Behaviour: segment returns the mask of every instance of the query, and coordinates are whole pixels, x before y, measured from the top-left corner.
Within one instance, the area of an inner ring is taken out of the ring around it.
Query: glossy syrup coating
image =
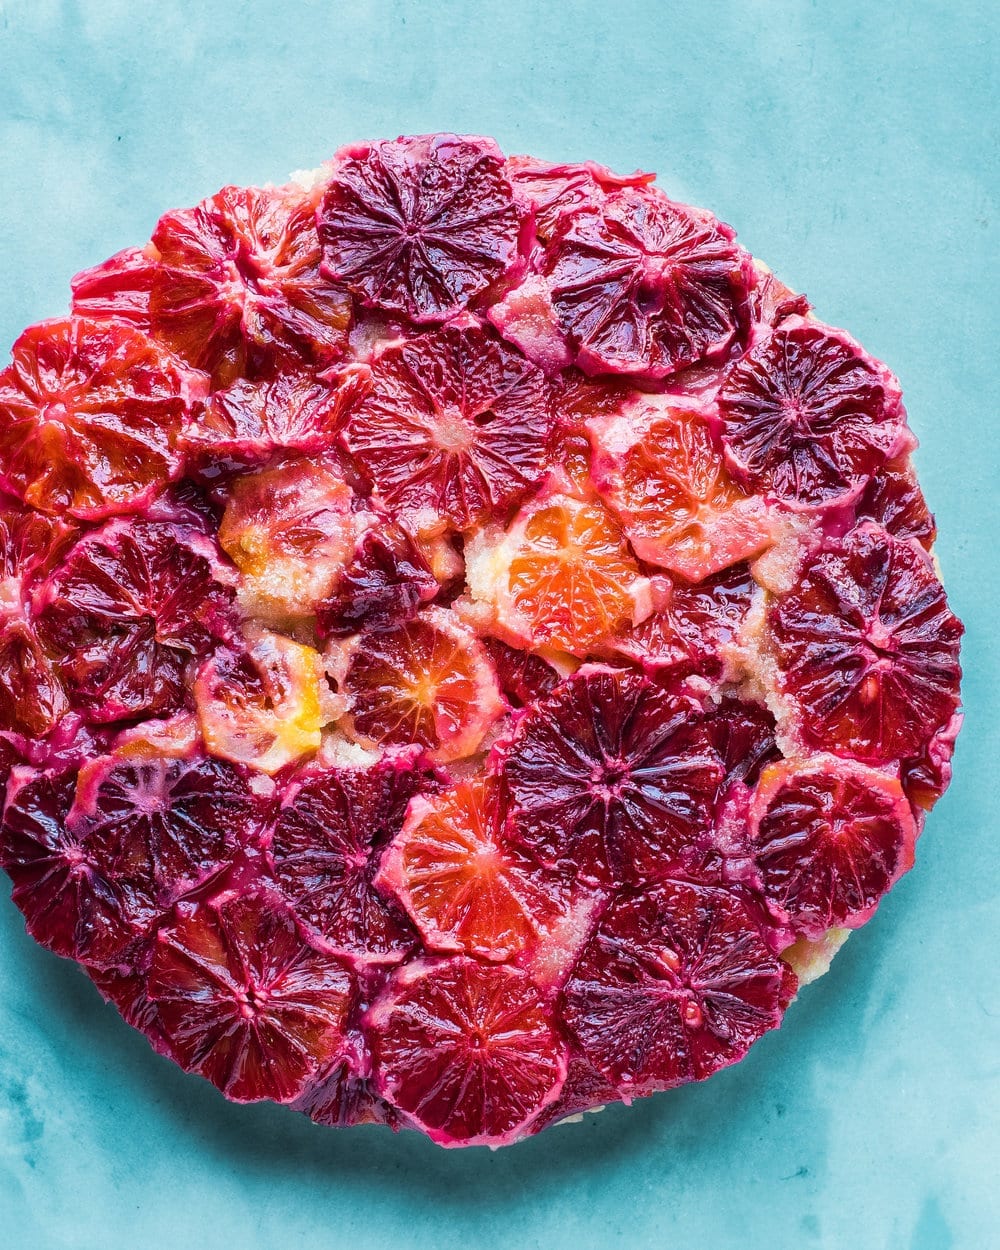
[[[895,377],[846,333],[824,325],[708,212],[672,201],[648,175],[504,156],[490,139],[435,134],[348,146],[300,185],[232,188],[160,219],[150,240],[76,276],[70,316],[26,329],[0,377],[0,855],[32,936],[75,961],[155,1048],[239,1101],[275,1099],[329,1126],[375,1123],[420,1130],[442,1145],[505,1145],[584,1109],[709,1077],[778,1025],[797,988],[795,951],[865,922],[912,860],[925,813],[947,785],[958,724],[960,635],[929,553],[936,532],[909,459],[914,444]]]

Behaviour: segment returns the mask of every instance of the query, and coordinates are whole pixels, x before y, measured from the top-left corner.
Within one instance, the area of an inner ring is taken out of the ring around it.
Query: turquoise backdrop
[[[0,904],[0,1243],[9,1250],[317,1250],[321,1247],[433,1250],[600,1250],[613,1246],[678,1250],[986,1250],[1000,1245],[1000,1024],[998,835],[997,482],[997,184],[998,6],[988,0],[842,0],[390,2],[0,0],[0,340],[9,345],[25,324],[63,311],[72,273],[147,235],[162,209],[192,203],[226,182],[262,182],[317,163],[345,140],[442,129],[493,134],[506,150],[656,169],[672,196],[708,206],[738,228],[742,241],[899,372],[921,446],[918,468],[941,529],[939,552],[955,609],[966,619],[966,717],[953,787],[930,819],[915,869],[748,1061],[705,1084],[590,1118],[504,1152],[445,1153],[424,1140],[379,1129],[335,1133],[273,1106],[239,1108],[149,1051],[76,971],[28,941],[5,886]]]

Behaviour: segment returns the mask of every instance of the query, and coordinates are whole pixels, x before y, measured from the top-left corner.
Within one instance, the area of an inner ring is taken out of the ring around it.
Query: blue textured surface
[[[275,1107],[238,1108],[150,1052],[72,967],[33,946],[5,894],[0,902],[0,1240],[11,1250],[195,1250],[220,1243],[251,1250],[337,1246],[475,1250],[621,1246],[684,1249],[983,1250],[1000,1244],[1000,1005],[997,846],[997,288],[997,7],[988,0],[680,3],[453,3],[214,3],[0,0],[0,339],[9,344],[24,324],[64,309],[71,273],[146,236],[161,210],[193,202],[223,183],[277,180],[351,139],[439,129],[493,133],[506,150],[656,169],[672,195],[711,207],[740,230],[741,240],[900,373],[921,447],[917,464],[941,528],[939,551],[954,606],[966,621],[966,720],[953,787],[931,818],[915,868],[833,966],[743,1064],[703,1085],[561,1128],[507,1152],[444,1153],[423,1140],[377,1128],[337,1134]]]

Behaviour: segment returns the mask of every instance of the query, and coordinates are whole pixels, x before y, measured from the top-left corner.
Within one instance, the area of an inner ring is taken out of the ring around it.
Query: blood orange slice
[[[581,210],[562,221],[547,249],[541,271],[550,289],[553,305],[580,367],[588,374],[611,372],[661,378],[699,361],[725,358],[743,334],[752,269],[749,259],[734,242],[734,232],[707,212],[677,204],[660,195],[629,187],[608,195],[601,208]]]
[[[526,155],[508,158],[508,174],[515,189],[528,203],[533,211],[536,236],[545,243],[552,237],[562,216],[581,208],[599,206],[607,192],[624,187],[641,187],[653,183],[655,175],[638,171],[631,175],[619,175],[594,162],[575,164],[551,164]]]
[[[863,525],[807,562],[795,587],[768,611],[771,638],[783,673],[782,684],[796,711],[798,729],[809,744],[873,762],[915,755],[956,710],[961,672],[957,662],[962,626],[948,609],[944,592],[923,552],[909,543],[895,540],[877,525]]]
[[[412,516],[417,529],[435,531],[447,525],[462,530],[489,520],[502,518],[544,474],[552,421],[542,373],[520,354],[480,328],[447,328],[387,349],[373,366],[371,392],[345,426],[345,443],[357,465],[388,505]]]
[[[528,706],[551,691],[559,682],[560,674],[553,666],[539,656],[510,646],[497,638],[484,638],[483,643],[493,663],[502,693],[514,707]]]
[[[93,519],[142,507],[181,468],[175,448],[177,432],[189,405],[189,384],[148,338],[128,326],[73,318],[42,323],[25,331],[14,345],[11,365],[0,374],[0,483],[34,508],[51,514]]]
[[[68,707],[64,692],[37,637],[30,613],[30,598],[40,579],[52,570],[71,543],[75,532],[61,521],[28,510],[0,496],[0,731],[24,734],[33,738],[45,735]]]
[[[313,198],[296,188],[225,188],[194,208],[167,213],[159,220],[150,245],[141,253],[133,249],[75,277],[74,311],[135,322],[161,339],[191,365],[207,370],[224,384],[248,366],[273,358],[276,347],[326,361],[339,355],[345,346],[351,315],[350,296],[319,273],[320,247],[315,227]]]
[[[852,762],[819,758],[802,764],[779,763],[763,771],[750,813],[750,832],[754,858],[766,897],[780,909],[794,935],[817,940],[832,926],[858,927],[870,919],[881,898],[902,873],[912,867],[916,832],[911,810],[898,780]]]
[[[637,555],[689,581],[697,582],[736,562],[757,555],[772,541],[768,516],[759,498],[747,497],[730,479],[703,415],[692,408],[646,405],[627,415],[593,419],[588,426],[594,450],[593,477],[603,499],[620,520]]]
[[[231,460],[234,464],[258,465],[280,451],[324,452],[331,444],[345,416],[366,388],[367,380],[362,373],[349,373],[338,379],[320,381],[310,373],[284,369],[267,379],[250,380],[240,377],[227,388],[215,391],[197,408],[183,429],[181,441],[186,451],[210,477],[218,477],[220,460]]]
[[[272,775],[303,756],[315,753],[320,748],[322,728],[326,719],[323,696],[325,681],[320,655],[311,647],[263,630],[251,633],[245,650],[220,649],[201,667],[192,689],[205,745],[210,753]]]
[[[912,468],[904,459],[888,465],[871,479],[855,505],[854,517],[857,522],[870,521],[878,523],[896,538],[914,539],[927,549],[932,549],[936,536],[936,527]]]
[[[368,1079],[355,1074],[349,1061],[340,1061],[327,1076],[308,1088],[294,1104],[295,1109],[309,1116],[315,1123],[329,1127],[344,1127],[361,1124],[385,1124],[396,1130],[400,1127],[398,1113],[374,1093]]]
[[[420,931],[426,947],[433,951],[460,951],[487,959],[506,960],[526,949],[559,913],[559,897],[555,882],[510,845],[506,832],[506,802],[501,784],[494,778],[480,776],[428,799],[421,797],[412,802],[403,828],[384,858],[379,882],[399,898]]]
[[[635,616],[647,614],[648,584],[631,554],[619,524],[599,502],[589,502],[564,495],[546,496],[524,508],[506,533],[487,529],[466,544],[467,580],[474,605],[485,612],[493,630],[515,644],[537,648],[552,647],[580,657],[630,624]]]
[[[798,321],[782,325],[729,370],[718,396],[725,445],[733,474],[746,486],[804,506],[825,506],[855,494],[887,459],[912,445],[901,406],[899,385],[885,367],[872,360],[848,335],[815,323]]]
[[[185,909],[173,927],[159,932],[148,984],[162,1030],[178,1063],[186,1070],[200,1073],[237,1103],[269,1099],[287,1103],[299,1096],[316,1072],[344,1052],[344,1026],[354,991],[349,969],[339,957],[314,949],[303,938],[281,900],[260,893]]]
[[[92,722],[103,723],[145,714],[156,715],[176,710],[185,698],[188,665],[209,650],[215,638],[228,636],[232,628],[229,609],[231,593],[208,541],[184,527],[147,521],[115,521],[77,543],[61,570],[38,592],[38,631],[75,706]]]
[[[563,1014],[589,1061],[618,1088],[618,1097],[643,1094],[708,1076],[721,1067],[738,1061],[766,1031],[779,1026],[785,1004],[795,988],[795,976],[770,950],[753,909],[734,891],[668,880],[613,904],[605,914],[565,987]]]
[[[723,775],[719,760],[709,743],[706,727],[691,699],[669,692],[639,674],[587,665],[524,715],[504,751],[503,774],[510,791],[518,840],[545,863],[567,867],[581,880],[609,884],[653,880],[694,847],[710,824],[713,803]]]
[[[317,627],[321,637],[343,637],[363,630],[383,630],[413,619],[420,607],[434,599],[441,587],[419,547],[402,527],[386,519],[365,533],[336,583],[334,592],[320,604],[317,614]]]
[[[240,599],[245,610],[254,618],[279,626],[311,615],[331,591],[354,550],[355,523],[352,511],[352,491],[333,468],[305,460],[295,460],[239,478],[231,487],[219,531],[219,543],[241,571]]]
[[[68,708],[65,692],[29,621],[19,613],[7,613],[0,609],[0,730],[36,737],[45,735]]]
[[[566,1071],[565,1047],[527,974],[503,964],[484,964],[464,956],[442,961],[416,961],[399,972],[366,1016],[379,1092],[440,1145],[502,1145],[524,1135],[536,1115],[558,1096]]]
[[[651,671],[667,670],[674,677],[698,674],[709,679],[733,679],[739,674],[735,654],[738,639],[753,601],[755,584],[745,563],[738,563],[694,585],[657,582],[654,592],[655,609],[650,616],[615,641],[614,648]]]
[[[158,916],[176,899],[229,864],[237,848],[259,835],[266,821],[267,801],[251,792],[243,775],[226,764],[202,760],[119,760],[101,756],[84,769],[78,787],[73,772],[53,776],[20,769],[12,778],[2,832],[2,864],[15,882],[14,900],[25,915],[29,932],[56,953],[102,968],[127,960],[130,946],[149,933]]]
[[[317,216],[327,272],[336,280],[346,283],[366,304],[405,314],[417,322],[443,320],[497,284],[516,263],[520,220],[498,147],[490,140],[470,136],[436,135],[404,138],[346,149],[335,158],[334,171]]]
[[[370,747],[417,745],[427,748],[434,760],[455,760],[478,752],[489,728],[506,708],[487,654],[473,632],[459,623],[452,613],[431,607],[414,619],[395,628],[356,636],[346,644],[333,667],[348,703],[352,733],[363,744]]]
[[[364,960],[397,963],[414,945],[418,937],[391,898],[373,884],[384,850],[401,828],[409,799],[432,784],[430,772],[411,757],[388,758],[368,768],[330,768],[308,773],[287,790],[268,853],[275,880],[301,921],[328,944]]]

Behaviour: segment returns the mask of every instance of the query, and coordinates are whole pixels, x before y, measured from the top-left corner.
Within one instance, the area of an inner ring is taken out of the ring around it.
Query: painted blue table
[[[63,310],[71,273],[148,234],[161,209],[193,202],[226,181],[261,182],[317,162],[347,139],[442,129],[491,133],[506,150],[656,169],[674,196],[709,206],[738,227],[742,240],[899,372],[920,441],[919,469],[942,530],[939,551],[953,601],[966,623],[967,717],[954,786],[931,818],[915,870],[747,1062],[707,1083],[557,1130],[505,1153],[443,1153],[419,1138],[376,1129],[336,1134],[274,1107],[239,1108],[152,1054],[79,974],[29,942],[5,892],[0,909],[0,1241],[11,1250],[195,1250],[220,1243],[251,1250],[337,1246],[480,1250],[613,1246],[769,1250],[983,1250],[1000,1244],[1000,1005],[997,840],[997,650],[996,161],[998,10],[986,0],[727,2],[393,3],[130,3],[126,0],[0,0],[0,340],[9,344],[23,325]]]

